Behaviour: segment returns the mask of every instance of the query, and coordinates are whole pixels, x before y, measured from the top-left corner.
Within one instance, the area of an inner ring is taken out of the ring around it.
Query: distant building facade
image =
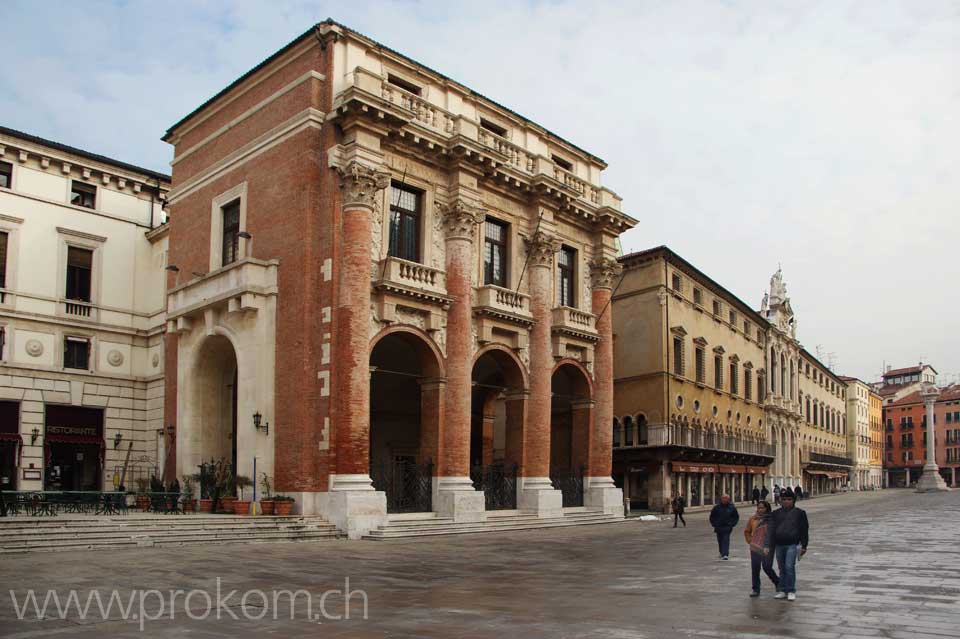
[[[799,375],[803,416],[801,440],[801,456],[804,475],[803,487],[812,494],[834,492],[848,484],[854,463],[848,453],[847,404],[846,384],[826,366],[806,350],[801,350],[802,373]]]
[[[171,186],[169,176],[0,126],[0,475],[7,490],[111,490],[127,465],[126,485],[133,487],[135,479],[159,473],[171,442],[163,422],[163,382],[164,272],[168,233],[161,204]]]
[[[880,487],[873,484],[872,472],[873,442],[873,428],[871,403],[875,395],[868,384],[856,378],[848,377],[840,377],[846,385],[847,404],[846,409],[847,443],[847,452],[853,463],[850,475],[850,484],[853,489],[860,490],[870,487]]]
[[[870,443],[870,467],[871,487],[880,488],[884,486],[883,473],[884,447],[885,438],[884,433],[882,398],[871,387],[869,399]]]
[[[682,493],[690,506],[711,505],[725,492],[738,501],[749,500],[752,488],[765,483],[773,457],[764,407],[767,384],[764,367],[764,346],[768,329],[766,320],[738,298],[667,247],[660,247],[620,257],[625,273],[613,301],[615,334],[614,477],[633,508],[666,510],[672,497]]]

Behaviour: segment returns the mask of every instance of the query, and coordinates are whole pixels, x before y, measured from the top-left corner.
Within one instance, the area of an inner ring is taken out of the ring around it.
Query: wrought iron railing
[[[421,465],[406,459],[399,459],[394,461],[371,465],[371,479],[375,489],[386,493],[388,513],[427,512],[432,511],[432,479],[433,465],[431,460]]]
[[[559,469],[550,473],[550,478],[554,488],[561,491],[562,495],[562,507],[578,507],[584,505],[584,469],[582,466],[574,469]]]
[[[475,489],[484,492],[486,510],[511,510],[516,508],[517,502],[517,486],[518,466],[514,464],[507,464],[500,462],[485,466],[481,465],[476,465],[471,468],[471,478]]]

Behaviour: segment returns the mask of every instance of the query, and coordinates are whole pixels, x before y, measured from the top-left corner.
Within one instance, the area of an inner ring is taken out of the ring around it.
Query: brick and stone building
[[[802,417],[800,444],[801,466],[803,470],[803,489],[812,494],[835,492],[849,483],[854,463],[848,452],[847,403],[847,388],[842,379],[805,349],[801,349],[798,375]]]
[[[931,365],[921,362],[916,366],[894,369],[889,365],[881,377],[881,381],[873,384],[874,389],[882,398],[884,404],[892,403],[912,393],[919,391],[923,383],[935,383],[937,372]]]
[[[920,478],[927,459],[927,414],[921,390],[916,390],[882,407],[886,439],[884,465],[885,485],[889,487],[902,487],[914,485]],[[953,385],[936,390],[934,405],[935,455],[939,470],[947,486],[957,487],[960,463],[960,387]]]
[[[762,486],[773,458],[764,406],[767,385],[764,362],[767,321],[736,296],[668,248],[660,247],[623,256],[624,276],[614,298],[615,371],[614,446],[614,475],[633,508],[666,510],[672,497],[682,493],[692,507],[714,504],[724,492],[737,501],[749,500],[753,486]]]
[[[168,275],[166,414],[176,428],[176,473],[187,474],[204,458],[234,459],[240,474],[271,477],[276,491],[295,497],[299,512],[321,514],[354,537],[383,523],[390,511],[431,511],[462,521],[483,520],[487,508],[516,507],[546,516],[579,502],[614,513],[622,510],[622,496],[611,480],[613,405],[611,291],[618,277],[616,237],[636,222],[620,211],[620,197],[600,184],[603,160],[438,72],[330,20],[312,27],[171,127],[164,139],[174,146],[169,262],[180,270]]]
[[[164,361],[163,355],[164,273],[167,237],[162,202],[169,189],[169,176],[0,126],[0,476],[5,490],[112,490],[127,468],[125,484],[134,488],[136,479],[151,476],[161,469],[171,442],[163,423]]]

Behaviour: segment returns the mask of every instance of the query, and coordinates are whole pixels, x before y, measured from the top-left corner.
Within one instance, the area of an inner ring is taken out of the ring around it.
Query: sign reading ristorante
[[[95,437],[100,435],[100,428],[95,426],[53,426],[47,425],[46,429],[47,435],[58,435],[81,436]]]

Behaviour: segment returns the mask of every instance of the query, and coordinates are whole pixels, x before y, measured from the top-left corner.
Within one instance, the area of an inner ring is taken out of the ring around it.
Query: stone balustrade
[[[442,295],[446,293],[445,271],[433,268],[426,265],[393,257],[388,257],[379,263],[380,282],[396,285],[415,290],[421,290]]]
[[[529,296],[512,290],[493,285],[488,285],[477,288],[477,305],[504,312],[526,318],[532,318],[529,307]]]
[[[245,258],[173,288],[168,293],[167,319],[169,331],[181,331],[189,328],[189,318],[212,308],[225,307],[227,312],[256,311],[261,307],[259,298],[277,295],[277,273],[279,262],[275,260],[265,261],[252,258]]]
[[[592,334],[596,334],[595,323],[595,317],[593,314],[569,307],[562,306],[553,309],[552,324],[555,329],[559,328],[571,330],[584,333]]]

